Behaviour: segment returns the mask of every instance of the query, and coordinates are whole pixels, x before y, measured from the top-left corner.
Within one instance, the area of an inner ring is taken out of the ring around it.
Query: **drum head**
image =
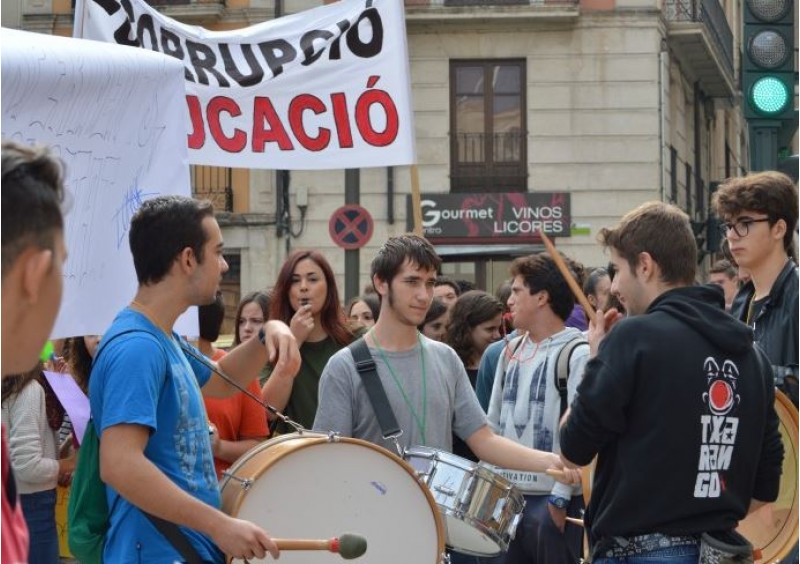
[[[737,530],[752,543],[755,549],[760,549],[761,557],[757,562],[775,562],[787,556],[798,540],[798,411],[787,397],[781,392],[776,390],[776,401],[775,406],[780,422],[780,429],[784,450],[784,458],[778,499],[747,516],[740,524]]]
[[[247,463],[234,465],[231,472],[240,479],[251,475],[253,482],[248,490],[243,491],[236,479],[223,480],[223,509],[231,515],[259,524],[274,538],[311,539],[327,539],[349,533],[363,536],[367,541],[367,552],[357,560],[361,564],[438,564],[444,547],[443,528],[431,496],[408,465],[385,449],[356,439],[345,439],[332,443],[325,438],[304,436],[283,441],[271,447],[260,445],[242,457]],[[279,562],[287,564],[328,564],[341,560],[340,556],[324,551],[283,551]]]

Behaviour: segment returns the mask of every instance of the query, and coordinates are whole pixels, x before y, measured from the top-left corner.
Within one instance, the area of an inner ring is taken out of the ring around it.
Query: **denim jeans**
[[[59,550],[58,537],[55,518],[56,490],[53,489],[29,494],[20,494],[22,509],[29,532],[29,564],[59,564]]]
[[[601,557],[593,559],[593,564],[697,564],[699,557],[699,546],[686,545],[682,546],[668,547],[659,549],[633,556],[615,558]]]

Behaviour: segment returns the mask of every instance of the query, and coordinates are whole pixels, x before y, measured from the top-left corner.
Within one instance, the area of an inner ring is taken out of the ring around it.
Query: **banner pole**
[[[412,164],[411,169],[412,206],[414,221],[414,228],[413,233],[419,236],[423,236],[422,224],[421,203],[418,168],[416,164]]]

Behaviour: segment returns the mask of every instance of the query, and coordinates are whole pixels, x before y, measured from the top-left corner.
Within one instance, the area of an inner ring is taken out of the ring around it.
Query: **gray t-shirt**
[[[424,446],[452,452],[452,433],[465,440],[488,422],[479,403],[462,364],[454,350],[448,346],[420,335],[422,355],[419,344],[406,351],[392,352],[370,348],[381,381],[394,414],[403,433],[399,440],[401,447]],[[366,440],[394,451],[394,443],[383,439],[379,424],[366,391],[358,374],[349,348],[344,348],[331,357],[322,374],[319,387],[319,403],[313,427],[316,432],[334,431],[344,436]],[[423,395],[423,360],[427,393]],[[424,438],[419,423],[425,426]],[[389,363],[391,370],[387,367],[384,357]]]

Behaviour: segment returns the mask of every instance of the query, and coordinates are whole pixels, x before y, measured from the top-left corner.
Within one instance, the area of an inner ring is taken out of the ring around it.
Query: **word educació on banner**
[[[226,135],[221,122],[221,116],[224,112],[230,119],[242,116],[242,125],[252,125],[249,143],[253,153],[264,152],[267,143],[276,143],[279,150],[290,151],[296,148],[287,130],[287,125],[297,142],[306,150],[315,152],[325,150],[333,141],[341,148],[352,148],[354,143],[352,122],[354,118],[357,133],[363,141],[372,146],[383,147],[390,145],[397,139],[399,127],[399,115],[395,104],[389,92],[375,88],[380,76],[370,76],[367,82],[366,89],[355,102],[355,116],[350,115],[345,92],[331,92],[329,103],[317,96],[305,93],[297,95],[290,101],[287,114],[288,124],[284,123],[268,96],[254,96],[250,115],[243,115],[243,110],[235,99],[225,96],[214,96],[203,109],[200,98],[193,95],[186,96],[192,127],[188,140],[189,149],[201,149],[206,141],[205,122],[215,143],[222,149],[229,152],[241,152],[248,146],[248,133],[242,128],[234,127],[232,133]],[[377,129],[373,122],[372,106],[379,106],[385,119],[382,130]],[[307,124],[306,117],[309,113],[315,116],[323,116],[313,128]]]

